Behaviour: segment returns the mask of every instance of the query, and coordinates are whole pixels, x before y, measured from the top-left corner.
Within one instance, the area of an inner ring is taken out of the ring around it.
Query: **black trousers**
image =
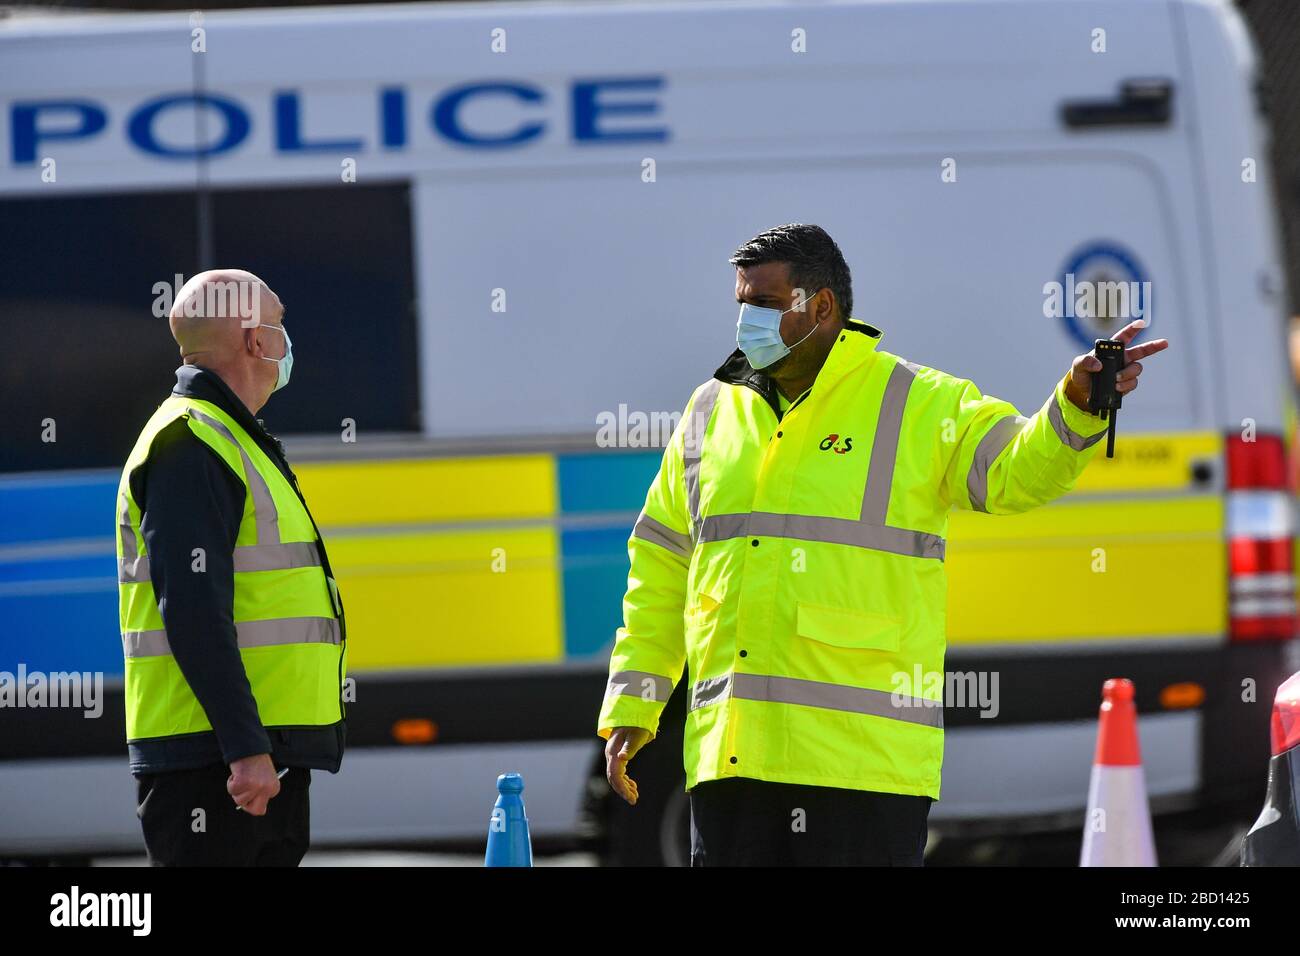
[[[691,820],[691,866],[922,866],[931,797],[768,782],[744,778],[726,778],[697,784],[689,793]]]
[[[218,764],[197,769],[137,775],[138,813],[150,862],[153,866],[297,866],[309,847],[309,790],[311,770],[293,767],[280,781],[281,791],[269,801],[266,815],[254,816],[237,808],[225,786],[230,775],[228,767]]]

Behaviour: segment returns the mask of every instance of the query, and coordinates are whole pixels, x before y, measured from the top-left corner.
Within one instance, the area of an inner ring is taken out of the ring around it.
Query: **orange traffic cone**
[[[1129,679],[1108,679],[1103,686],[1103,702],[1100,708],[1098,742],[1092,770],[1080,863],[1082,867],[1115,866],[1157,866],[1151,822],[1139,749],[1133,684]]]

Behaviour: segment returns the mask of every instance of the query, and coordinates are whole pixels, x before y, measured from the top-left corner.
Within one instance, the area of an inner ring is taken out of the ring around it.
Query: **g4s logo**
[[[852,449],[852,441],[851,437],[846,436],[841,440],[839,435],[835,434],[830,434],[820,442],[819,448],[824,451],[831,450],[838,454],[846,454]]]

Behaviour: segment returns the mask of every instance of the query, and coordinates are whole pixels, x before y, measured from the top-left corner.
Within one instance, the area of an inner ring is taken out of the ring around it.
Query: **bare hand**
[[[631,805],[637,804],[638,794],[636,783],[626,774],[627,765],[630,760],[650,738],[650,731],[635,727],[618,727],[613,730],[608,740],[605,751],[607,767],[607,780],[614,791]]]
[[[1070,401],[1082,410],[1091,414],[1089,403],[1093,373],[1100,371],[1103,365],[1090,351],[1074,359],[1065,391]],[[1125,350],[1125,362],[1117,377],[1116,392],[1125,394],[1136,389],[1143,367],[1138,360],[1165,350],[1170,345],[1167,339],[1157,339]],[[1127,346],[1145,326],[1144,320],[1135,320],[1115,335],[1114,339]]]
[[[280,793],[280,782],[269,753],[238,759],[230,765],[231,775],[227,782],[227,790],[238,807],[255,816],[265,815],[269,801]]]

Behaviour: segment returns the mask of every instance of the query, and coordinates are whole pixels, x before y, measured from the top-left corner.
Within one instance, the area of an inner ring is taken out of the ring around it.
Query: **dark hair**
[[[838,246],[825,230],[817,225],[794,223],[779,226],[766,230],[740,246],[729,260],[734,267],[741,268],[772,262],[783,262],[788,264],[790,282],[794,287],[803,289],[810,296],[822,288],[831,288],[840,310],[840,320],[847,320],[852,314],[852,295],[850,270]]]

